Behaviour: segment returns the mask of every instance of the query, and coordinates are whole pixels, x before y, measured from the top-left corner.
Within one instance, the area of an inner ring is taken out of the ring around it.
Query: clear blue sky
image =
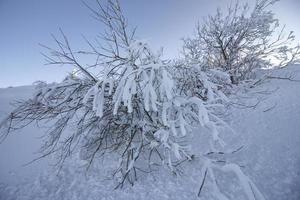
[[[80,0],[0,0],[0,88],[9,86],[26,85],[30,84],[37,80],[44,80],[48,82],[59,81],[63,79],[67,72],[72,70],[72,67],[44,66],[44,59],[39,53],[44,50],[37,44],[41,43],[52,46],[53,42],[50,35],[52,33],[58,36],[58,29],[61,27],[69,38],[74,47],[80,47],[85,45],[81,35],[83,34],[88,38],[93,39],[97,34],[103,30],[102,25],[98,22],[91,18],[89,10],[84,6]],[[131,25],[138,27],[137,35],[141,38],[148,40],[154,48],[164,47],[165,56],[172,58],[178,56],[181,43],[181,38],[192,34],[195,23],[200,19],[208,14],[212,14],[218,6],[222,8],[232,1],[229,0],[120,0],[124,11]],[[283,24],[286,24],[288,29],[294,30],[298,40],[300,37],[300,0],[282,0],[274,6],[274,11]],[[92,3],[94,0],[86,0],[87,3]],[[247,0],[251,3],[255,0]]]

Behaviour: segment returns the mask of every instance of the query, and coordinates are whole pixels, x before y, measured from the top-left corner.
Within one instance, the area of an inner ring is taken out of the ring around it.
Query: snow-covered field
[[[122,189],[114,190],[115,183],[106,176],[104,171],[109,171],[112,164],[105,160],[101,160],[87,172],[82,166],[82,161],[75,157],[68,161],[59,174],[48,165],[53,160],[49,158],[26,166],[22,166],[35,158],[44,129],[36,126],[30,126],[11,135],[0,146],[0,199],[7,200],[11,199],[42,200],[46,199],[57,200],[63,199],[67,200],[108,199],[140,199],[174,199],[179,200],[188,199],[210,199],[204,190],[201,198],[196,196],[200,186],[200,174],[201,168],[198,164],[196,159],[184,165],[180,176],[173,176],[169,171],[162,169],[151,174],[146,174],[132,187],[127,185]],[[247,174],[258,187],[267,200],[300,200],[300,81],[293,81],[282,79],[269,78],[253,88],[245,87],[236,88],[236,94],[230,97],[234,103],[227,110],[227,121],[235,131],[234,137],[227,138],[226,133],[221,134],[223,138],[236,147],[243,146],[241,150],[231,155],[230,159],[242,166],[242,170]],[[33,87],[23,87],[0,89],[0,119],[4,118],[11,108],[9,104],[13,99],[28,98],[33,91]],[[228,198],[241,200],[246,198],[236,185],[236,179],[229,174],[219,180],[220,188],[225,188],[234,192],[224,192]],[[285,69],[277,70],[272,73],[270,77],[288,77],[293,74],[292,80],[300,80],[300,66],[292,66]],[[194,130],[193,146],[195,150],[205,147],[205,137],[198,133],[204,130]]]

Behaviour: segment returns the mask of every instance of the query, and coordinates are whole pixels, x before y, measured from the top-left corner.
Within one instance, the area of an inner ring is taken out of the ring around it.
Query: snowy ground
[[[34,164],[30,166],[22,166],[29,162],[33,158],[37,156],[36,152],[39,150],[40,142],[40,138],[42,130],[40,130],[33,126],[29,126],[22,130],[11,135],[0,146],[0,182],[5,183],[14,184],[18,183],[21,179],[29,179],[33,180],[36,175],[36,170],[41,168],[47,166],[45,161],[39,162]],[[14,107],[10,104],[17,100],[29,98],[33,92],[33,86],[23,86],[14,88],[0,89],[0,121],[9,113],[9,111]]]
[[[234,138],[227,138],[225,132],[222,137],[236,146],[243,145],[242,149],[230,158],[242,166],[242,170],[251,178],[261,191],[267,200],[300,200],[300,194],[300,82],[278,79],[268,79],[253,88],[241,87],[237,89],[237,93],[231,97],[235,103],[227,109],[228,121],[236,132]],[[113,190],[115,183],[106,176],[104,172],[111,170],[107,160],[99,161],[99,166],[103,161],[104,167],[95,166],[87,172],[81,167],[83,163],[74,157],[57,175],[47,164],[51,162],[51,158],[28,166],[21,166],[33,159],[38,148],[43,129],[31,126],[19,132],[12,135],[0,146],[0,199],[8,200],[13,199],[35,200],[53,199],[57,200],[64,199],[80,200],[91,199],[176,199],[180,200],[187,199],[198,199],[197,194],[200,184],[200,166],[196,159],[185,164],[181,176],[175,176],[163,169],[152,174],[146,174],[144,178],[138,180],[137,184],[132,187],[127,186],[121,190]],[[15,88],[0,89],[0,120],[10,111],[9,101],[16,98],[27,98],[32,92],[32,87],[19,87]],[[230,199],[246,199],[235,185],[236,180],[232,176],[228,175],[219,182],[234,192],[225,192]],[[300,79],[300,66],[293,66],[286,69],[274,71],[271,76],[287,77],[293,73],[293,79]],[[205,137],[200,134],[204,130],[194,130],[193,146],[195,150],[205,148]],[[201,199],[209,199],[204,189]]]
[[[268,79],[264,83],[243,95],[245,97],[252,98],[252,105],[259,104],[255,107],[239,110],[234,110],[232,117],[232,126],[241,136],[246,147],[241,153],[241,157],[248,172],[254,181],[265,195],[266,199],[275,200],[286,200],[284,199],[295,200],[300,199],[300,119],[300,82],[292,82],[288,80]],[[282,70],[278,70],[272,73],[271,76],[287,77],[294,76],[293,79],[300,80],[300,66],[293,66],[288,69]]]

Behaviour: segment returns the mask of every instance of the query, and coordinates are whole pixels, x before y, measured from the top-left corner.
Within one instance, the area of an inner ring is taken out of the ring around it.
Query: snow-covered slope
[[[244,101],[248,101],[249,108],[242,108],[232,110],[231,122],[234,129],[239,133],[243,140],[242,143],[246,145],[240,156],[242,161],[246,167],[248,173],[265,195],[266,199],[273,200],[296,200],[300,199],[300,66],[295,65],[288,68],[274,71],[269,75],[274,78],[268,79],[258,86],[246,92],[242,92],[238,95],[244,97]],[[287,79],[278,79],[274,77],[282,77]],[[289,78],[298,81],[290,81]]]
[[[42,130],[36,128],[32,126],[29,126],[18,132],[9,136],[4,142],[0,144],[0,182],[14,184],[19,182],[23,179],[29,179],[34,180],[37,170],[41,170],[42,166],[45,167],[44,162],[35,163],[30,166],[23,166],[30,161],[35,157],[40,145],[40,139],[38,139],[42,134]],[[34,90],[34,86],[23,86],[21,87],[0,89],[0,121],[2,121],[9,113],[13,107],[11,104],[15,101],[28,98],[31,96]]]
[[[253,88],[245,87],[239,87],[236,94],[231,97],[234,103],[227,110],[229,122],[235,131],[235,137],[227,138],[226,133],[222,134],[225,140],[237,147],[243,145],[242,149],[229,158],[242,166],[242,170],[251,178],[268,200],[300,200],[300,194],[300,82],[284,79],[268,78]],[[180,176],[175,176],[163,169],[144,176],[133,187],[127,186],[119,190],[114,190],[115,183],[107,178],[104,172],[110,170],[112,163],[107,164],[108,160],[102,160],[87,172],[82,167],[82,162],[75,158],[68,162],[58,175],[48,168],[45,161],[40,163],[22,167],[21,165],[35,158],[33,153],[37,150],[40,140],[35,138],[44,130],[31,126],[18,133],[11,135],[0,147],[0,180],[3,184],[0,188],[0,199],[28,199],[32,200],[37,199],[41,200],[80,199],[152,199],[199,199],[197,195],[200,185],[200,173],[201,169],[196,160],[185,164]],[[25,98],[32,93],[32,87],[20,87],[16,88],[0,89],[0,118],[3,118],[5,113],[9,112],[9,102],[15,98]],[[246,198],[235,185],[236,180],[228,175],[220,179],[219,185],[225,185],[234,192],[224,192],[229,198],[241,200]],[[292,66],[285,69],[275,71],[269,76],[274,77],[288,77],[292,74],[294,80],[300,80],[300,66]],[[198,137],[198,132],[203,130],[195,130],[193,143],[196,149],[205,146],[205,141],[203,137]],[[204,189],[201,199],[209,199]],[[99,166],[103,162],[105,167]]]

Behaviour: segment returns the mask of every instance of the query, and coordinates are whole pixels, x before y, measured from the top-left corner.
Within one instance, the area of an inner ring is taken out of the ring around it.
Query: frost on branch
[[[217,160],[212,160],[206,159],[204,162],[202,169],[201,178],[201,183],[200,188],[198,192],[198,198],[203,190],[203,189],[207,183],[208,178],[209,179],[211,180],[212,196],[217,199],[224,200],[229,200],[229,199],[225,193],[220,190],[216,176],[216,172],[220,171],[224,173],[231,173],[237,177],[241,187],[248,200],[265,200],[264,196],[261,193],[256,186],[249,178],[249,177],[244,174],[241,169],[237,164],[229,163],[221,164],[216,161]]]
[[[243,80],[251,78],[255,69],[258,68],[284,67],[291,63],[299,61],[300,48],[294,44],[295,37],[293,32],[285,33],[285,27],[280,28],[279,24],[279,20],[275,18],[274,13],[269,8],[279,0],[257,0],[252,10],[248,4],[241,5],[237,0],[235,5],[229,7],[225,13],[218,9],[216,15],[206,17],[202,24],[198,24],[196,28],[196,33],[194,37],[184,39],[183,54],[188,62],[193,63],[199,63],[202,69],[220,68],[224,71],[230,74],[231,82],[235,84]]]

